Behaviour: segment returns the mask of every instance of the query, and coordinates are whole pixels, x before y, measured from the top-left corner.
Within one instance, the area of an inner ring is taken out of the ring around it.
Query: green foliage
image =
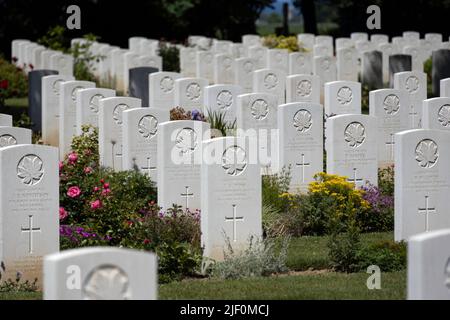
[[[378,171],[378,187],[382,194],[390,196],[394,196],[394,176],[395,172],[394,169],[394,165],[389,166],[384,168],[380,168]]]
[[[65,35],[66,27],[59,25],[56,26],[52,27],[48,30],[46,34],[37,40],[38,43],[50,49],[58,51],[67,52],[70,43],[69,39]]]
[[[358,228],[355,223],[350,223],[347,230],[344,232],[339,232],[342,230],[336,230],[330,236],[328,245],[329,249],[329,255],[332,267],[337,271],[350,272],[355,272],[359,270],[359,266],[358,253],[361,247],[360,240],[360,233]]]
[[[434,97],[433,91],[432,88],[432,58],[428,58],[424,63],[424,72],[426,73],[427,77],[427,94],[428,98]]]
[[[227,248],[224,253],[224,261],[216,262],[211,268],[211,276],[216,278],[225,279],[236,279],[252,277],[269,276],[275,273],[280,273],[288,271],[286,264],[288,247],[290,238],[286,237],[281,241],[281,249],[278,250],[277,246],[279,243],[274,239],[267,239],[265,240],[250,238],[248,247],[243,251],[239,252],[235,252],[228,237],[226,240]]]
[[[0,283],[0,292],[2,293],[6,292],[10,293],[25,292],[37,292],[38,290],[37,279],[36,279],[32,282],[28,281],[30,280],[21,281],[20,277],[18,277],[14,280],[10,279],[8,279],[5,281]]]
[[[232,135],[236,129],[236,120],[235,120],[231,123],[227,122],[225,119],[225,113],[223,112],[215,111],[211,112],[210,108],[209,110],[208,108],[206,121],[210,124],[211,129],[214,129],[219,130],[222,136]]]
[[[283,36],[270,35],[263,38],[263,45],[271,49],[288,49],[290,53],[291,52],[304,51],[304,49],[298,45],[297,37],[293,36],[287,36],[289,37]]]
[[[26,128],[30,129],[32,126],[32,122],[30,117],[26,113],[22,113],[21,112],[20,117],[18,120],[14,121],[14,126],[19,127]]]
[[[28,96],[28,81],[27,77],[21,68],[17,67],[0,56],[0,105],[4,105],[4,100],[9,98],[24,97]]]
[[[263,205],[268,205],[272,206],[276,210],[283,211],[286,205],[285,201],[281,197],[281,195],[288,192],[291,178],[291,171],[290,167],[283,167],[280,172],[272,175],[262,175],[262,201]]]
[[[358,252],[359,268],[362,271],[366,270],[369,265],[377,265],[384,272],[396,271],[404,269],[406,267],[407,259],[407,255],[406,244],[403,242],[397,243],[391,240],[389,241],[381,241],[365,246]]]
[[[361,104],[362,112],[366,114],[370,113],[369,112],[369,94],[370,90],[368,86],[369,85],[362,85],[361,92]]]
[[[167,44],[169,43],[164,42],[160,42],[159,51],[160,56],[162,57],[163,65],[163,69],[164,71],[173,72],[180,72],[180,65],[179,50],[176,46],[172,45]]]
[[[93,64],[105,58],[104,56],[98,55],[93,55],[90,49],[93,42],[98,40],[98,37],[92,34],[88,34],[83,37],[86,41],[79,43],[78,42],[73,45],[69,51],[73,55],[74,59],[74,77],[78,80],[82,80],[89,81],[98,82],[98,79],[93,75],[94,68]]]
[[[60,165],[60,229],[61,249],[65,249],[92,246],[116,246],[139,249],[156,252],[160,258],[159,269],[161,281],[168,281],[195,274],[200,265],[201,257],[199,212],[183,212],[181,207],[173,207],[162,213],[156,202],[156,187],[149,177],[135,170],[116,172],[109,168],[99,167],[98,144],[98,130],[90,126],[83,126],[82,135],[74,138],[72,142],[72,152],[68,154]]]

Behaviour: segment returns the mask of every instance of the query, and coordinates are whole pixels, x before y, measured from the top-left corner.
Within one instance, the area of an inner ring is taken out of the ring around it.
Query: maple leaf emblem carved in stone
[[[123,270],[115,266],[101,266],[92,272],[88,277],[86,283],[83,288],[83,292],[84,300],[128,300],[132,298],[130,286],[128,277]]]
[[[444,127],[449,127],[450,125],[450,105],[448,104],[446,104],[441,107],[438,112],[438,120],[440,124]]]
[[[229,108],[232,104],[233,100],[233,97],[231,92],[227,90],[224,90],[220,92],[217,97],[217,105],[220,109],[225,110]]]
[[[139,133],[146,139],[149,140],[153,138],[156,135],[157,131],[158,120],[153,116],[151,115],[147,115],[143,117],[142,117],[140,121],[139,120],[138,129]]]
[[[251,113],[253,117],[257,120],[261,120],[265,119],[269,111],[269,107],[268,103],[264,100],[263,99],[259,99],[254,101],[251,107]]]
[[[179,131],[179,132],[176,137],[175,144],[178,149],[180,149],[179,151],[181,155],[192,153],[196,148],[198,143],[197,139],[197,135],[195,131],[191,128],[184,128]]]
[[[237,146],[231,146],[224,151],[222,158],[222,166],[225,171],[228,175],[235,176],[240,175],[245,169],[247,165],[246,153],[241,147]]]
[[[94,113],[98,113],[99,111],[99,100],[104,98],[104,96],[100,94],[94,94],[96,95],[92,96],[89,102],[89,106],[90,110]]]
[[[8,134],[5,134],[0,136],[0,148],[8,146],[16,145],[17,144],[17,140],[13,136]]]
[[[312,124],[312,116],[311,114],[308,110],[302,109],[296,112],[293,118],[293,124],[294,126],[297,130],[298,131],[302,133],[306,132],[311,128]]]
[[[198,101],[201,95],[201,88],[199,84],[197,83],[192,83],[188,85],[186,89],[186,97],[192,101]]]
[[[348,105],[352,102],[353,98],[353,93],[350,87],[345,86],[341,88],[340,88],[337,93],[337,101],[342,105]]]
[[[405,87],[406,89],[409,93],[414,93],[418,91],[419,87],[419,79],[415,76],[411,76],[406,79]]]
[[[312,85],[310,81],[308,80],[302,80],[298,83],[297,88],[297,94],[303,97],[309,97],[312,91]]]
[[[120,125],[122,124],[123,120],[123,111],[129,109],[129,106],[125,104],[120,104],[116,106],[113,111],[113,118],[116,123]]]
[[[31,186],[35,185],[40,182],[44,173],[43,166],[43,162],[38,156],[34,155],[25,155],[19,162],[17,166],[17,175],[20,180],[25,184]]]
[[[434,166],[437,162],[439,157],[438,148],[437,144],[433,140],[429,139],[425,139],[420,141],[416,147],[415,152],[415,158],[421,168],[430,168]]]
[[[400,107],[400,101],[397,95],[393,94],[389,94],[391,95],[386,96],[384,100],[383,105],[385,112],[390,115],[395,115],[398,111]]]
[[[160,82],[160,88],[164,93],[168,93],[172,91],[174,87],[174,81],[171,77],[167,76],[165,77],[163,77]]]
[[[271,89],[275,88],[278,84],[278,78],[275,74],[271,73],[270,73],[266,75],[264,79],[264,85],[267,89]]]
[[[351,122],[346,128],[344,134],[345,141],[347,142],[350,147],[355,148],[359,147],[360,145],[364,143],[366,136],[365,129],[363,125],[361,123],[357,122]]]

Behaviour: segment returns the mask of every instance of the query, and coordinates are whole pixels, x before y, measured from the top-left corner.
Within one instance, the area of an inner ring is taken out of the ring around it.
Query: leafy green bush
[[[252,277],[267,276],[276,273],[286,272],[288,269],[286,265],[287,257],[287,252],[289,244],[289,237],[284,238],[281,244],[281,249],[276,248],[279,243],[274,239],[265,239],[267,240],[256,239],[252,237],[249,240],[248,248],[241,252],[234,252],[229,239],[226,239],[227,244],[227,248],[224,254],[224,261],[216,262],[211,268],[211,276],[222,279],[236,279]]]
[[[384,168],[380,168],[378,171],[378,187],[381,193],[385,195],[392,196],[394,196],[394,165],[389,166]]]
[[[291,178],[290,171],[290,167],[283,167],[281,171],[272,175],[262,175],[262,201],[263,205],[268,205],[272,206],[275,210],[283,211],[286,206],[286,201],[280,196],[288,192]]]
[[[38,43],[50,49],[67,53],[68,49],[70,45],[70,40],[66,37],[65,33],[66,27],[59,25],[52,27],[48,30],[46,34],[37,40]]]
[[[366,270],[368,266],[373,265],[378,265],[383,272],[397,271],[406,268],[407,255],[406,244],[403,242],[397,243],[393,241],[381,241],[376,243],[369,245],[360,249],[358,253],[359,265],[359,269],[362,271]]]
[[[89,246],[120,246],[157,252],[160,260],[159,265],[160,281],[168,281],[196,273],[199,269],[202,255],[200,244],[200,223],[199,212],[183,212],[180,207],[174,207],[162,213],[156,202],[156,189],[154,183],[145,175],[133,170],[117,172],[99,166],[98,145],[98,130],[90,126],[83,126],[82,135],[74,138],[72,142],[72,150],[60,164],[60,228],[61,250]]]
[[[360,237],[360,233],[358,228],[355,223],[350,223],[346,231],[344,232],[339,232],[342,230],[336,230],[331,235],[328,242],[330,262],[331,262],[331,267],[338,271],[349,272],[356,272],[360,270],[360,261],[358,255],[360,248],[361,250]]]
[[[180,72],[180,66],[179,49],[175,46],[171,46],[169,45],[165,42],[160,42],[159,51],[160,56],[162,57],[163,63],[163,69],[164,71],[175,72]]]
[[[74,58],[74,77],[78,80],[92,81],[99,84],[99,79],[96,78],[93,73],[94,68],[93,65],[94,62],[98,62],[106,57],[99,55],[93,55],[90,49],[93,43],[98,40],[98,37],[92,34],[88,34],[82,37],[87,41],[80,43],[75,43],[69,51]]]
[[[360,226],[363,232],[373,232],[375,231],[380,232],[393,230],[394,226],[394,199],[393,195],[387,195],[382,193],[380,188],[369,184],[362,187],[363,192],[363,199],[369,203],[369,209],[360,211],[356,218],[360,222]]]
[[[28,81],[27,77],[21,68],[17,67],[0,56],[0,105],[6,99],[10,98],[21,97],[26,97],[28,94]]]
[[[293,36],[282,36],[270,35],[263,38],[263,45],[269,48],[274,49],[272,48],[281,49],[287,49],[290,51],[288,52],[304,51],[304,49],[300,47],[299,47],[297,39],[297,37]]]

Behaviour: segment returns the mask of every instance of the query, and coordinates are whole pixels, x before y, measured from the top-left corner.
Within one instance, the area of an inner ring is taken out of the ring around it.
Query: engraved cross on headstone
[[[425,214],[425,232],[428,232],[429,230],[429,214],[436,214],[437,212],[435,207],[431,207],[429,204],[429,196],[425,196],[425,206],[421,208],[419,206],[418,211],[418,213],[421,214]]]
[[[357,178],[357,168],[353,168],[353,178],[346,179],[348,180],[346,181],[352,182],[354,185],[354,187],[356,190],[358,182],[359,183],[362,183],[363,181],[363,179],[359,178]]]
[[[305,167],[309,167],[311,164],[309,162],[305,162],[305,154],[302,153],[301,156],[301,161],[300,163],[296,163],[296,166],[301,167],[301,181],[304,182],[305,182]]]
[[[140,168],[150,177],[151,173],[152,170],[156,170],[156,166],[151,166],[151,157],[147,157],[147,162],[146,166]]]
[[[189,206],[189,198],[193,198],[194,194],[189,192],[189,186],[185,186],[185,193],[181,193],[180,195],[185,198],[185,205],[186,211],[188,210]]]
[[[118,157],[122,157],[122,145],[119,144],[119,146],[115,140],[111,140],[112,150],[112,167],[115,168],[115,158]]]
[[[415,128],[416,127],[415,122],[415,116],[419,114],[415,111],[415,108],[413,104],[412,106],[411,104],[410,109],[409,115],[411,119],[411,128]]]
[[[394,144],[395,146],[394,138],[394,134],[390,134],[390,138],[391,138],[389,142],[385,142],[386,147],[389,147],[390,150],[390,154],[389,159],[392,160],[394,159]]]
[[[33,252],[33,233],[35,232],[40,233],[41,231],[41,229],[36,227],[33,227],[33,217],[34,216],[30,215],[28,217],[28,228],[22,227],[21,228],[21,232],[24,233],[28,233],[28,245],[29,249],[28,250],[29,254],[32,254]]]
[[[241,217],[237,217],[236,209],[236,205],[234,204],[232,205],[233,211],[233,216],[231,217],[225,217],[225,221],[228,222],[232,222],[233,224],[233,241],[236,242],[237,240],[237,222],[243,222],[245,218]]]

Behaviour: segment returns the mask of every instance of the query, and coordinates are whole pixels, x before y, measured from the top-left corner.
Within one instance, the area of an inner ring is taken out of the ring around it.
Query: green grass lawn
[[[187,279],[182,281],[161,285],[159,291],[159,299],[253,299],[322,299],[404,299],[406,287],[406,271],[381,273],[381,290],[367,290],[366,281],[370,274],[362,273],[347,274],[329,271],[327,237],[311,237],[292,238],[288,254],[288,265],[291,270],[290,274],[237,280]],[[363,244],[383,240],[393,239],[393,232],[383,233],[362,234],[361,240]],[[41,293],[0,293],[0,300],[11,299],[41,299]]]
[[[28,97],[24,97],[22,98],[14,98],[6,99],[5,102],[5,106],[8,107],[15,108],[13,107],[26,108],[28,107]]]

